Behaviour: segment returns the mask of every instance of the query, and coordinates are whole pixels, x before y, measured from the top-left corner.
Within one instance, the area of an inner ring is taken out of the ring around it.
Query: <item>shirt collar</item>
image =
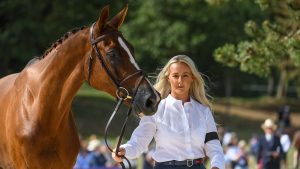
[[[170,94],[169,94],[166,99],[168,103],[169,102],[171,104],[178,104],[182,105],[182,100],[179,100],[175,98]],[[191,97],[190,96],[190,101],[185,103],[184,105],[190,104],[194,105],[192,104],[195,104],[196,101]]]

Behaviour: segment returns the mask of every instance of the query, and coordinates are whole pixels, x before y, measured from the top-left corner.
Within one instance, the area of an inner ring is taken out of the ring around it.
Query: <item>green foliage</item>
[[[218,48],[215,52],[215,58],[217,61],[222,63],[225,64],[230,67],[234,67],[238,65],[239,62],[235,59],[235,58],[239,57],[235,54],[236,52],[236,47],[232,44],[225,44],[222,48]]]
[[[300,70],[299,63],[300,54],[299,56],[300,40],[299,31],[300,21],[299,23],[300,15],[300,3],[297,1],[293,1],[257,0],[258,5],[264,10],[268,17],[262,22],[261,26],[250,20],[245,25],[244,30],[251,39],[250,41],[241,41],[236,45],[232,44],[223,46],[215,50],[214,56],[217,61],[231,67],[234,66],[239,66],[240,70],[260,76],[267,77],[271,75],[271,70],[275,68],[282,74],[279,84],[282,89],[277,92],[284,92],[286,87],[282,86],[288,82],[297,78],[294,74]]]
[[[247,0],[243,1],[222,1],[216,2],[192,0],[172,0],[162,1],[158,0],[146,1],[137,0],[130,4],[135,10],[129,10],[130,20],[122,27],[123,31],[135,47],[136,56],[143,68],[152,71],[157,67],[153,65],[161,65],[172,56],[183,53],[191,56],[201,70],[206,70],[220,72],[221,67],[214,63],[211,57],[214,49],[219,45],[223,44],[227,41],[236,42],[244,38],[243,32],[241,29],[244,22],[250,18],[261,18],[259,11],[252,2]],[[210,5],[216,3],[220,5]]]

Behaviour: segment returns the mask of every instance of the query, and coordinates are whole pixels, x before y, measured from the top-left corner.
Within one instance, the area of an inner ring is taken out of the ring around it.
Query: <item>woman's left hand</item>
[[[122,163],[122,159],[121,156],[124,156],[126,152],[124,148],[122,147],[120,147],[119,150],[118,155],[116,155],[116,149],[114,149],[112,153],[112,157],[115,161],[120,163],[121,161]]]

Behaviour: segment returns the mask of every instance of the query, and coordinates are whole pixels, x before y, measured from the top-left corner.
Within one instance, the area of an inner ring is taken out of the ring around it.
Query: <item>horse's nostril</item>
[[[145,104],[146,108],[150,108],[151,107],[155,104],[155,100],[151,98],[148,98]]]

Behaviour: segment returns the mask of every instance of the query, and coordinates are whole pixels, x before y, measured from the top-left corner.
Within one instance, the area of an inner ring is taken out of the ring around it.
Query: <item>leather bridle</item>
[[[115,150],[116,155],[127,161],[129,165],[129,168],[131,169],[131,165],[128,159],[124,156],[119,156],[118,154],[122,140],[126,127],[127,121],[132,111],[132,107],[134,99],[137,93],[138,89],[141,84],[142,80],[146,77],[146,74],[141,70],[137,70],[136,72],[129,75],[120,80],[117,79],[109,68],[109,67],[105,61],[103,56],[99,50],[97,46],[99,42],[104,40],[104,38],[108,35],[102,35],[96,38],[94,38],[93,30],[94,28],[95,23],[94,22],[90,28],[90,41],[93,49],[102,66],[105,70],[110,79],[111,79],[116,87],[116,94],[118,101],[116,106],[105,128],[105,142],[108,148],[113,153],[113,149],[108,145],[107,138],[107,134],[108,128],[112,120],[119,109],[124,100],[130,100],[129,104],[129,108],[121,130],[120,136],[117,144],[116,151]],[[123,85],[125,82],[134,77],[135,76],[139,76],[135,84],[136,86],[132,96],[131,96],[129,92]],[[90,80],[90,75],[93,58],[91,53],[89,60],[88,67],[88,84]],[[123,162],[120,163],[123,169],[125,169],[125,166]],[[122,36],[119,32],[113,32],[118,35]]]
[[[99,42],[104,40],[104,38],[108,35],[102,35],[96,38],[94,38],[94,34],[93,31],[95,23],[94,22],[90,28],[90,41],[93,48],[97,56],[97,57],[105,70],[110,79],[111,79],[116,87],[117,88],[122,87],[122,83],[123,84],[128,80],[134,77],[135,76],[139,75],[140,79],[141,82],[146,76],[146,75],[142,70],[138,70],[135,72],[127,76],[120,80],[115,77],[109,67],[105,61],[103,56],[99,50],[97,46],[97,45]],[[88,80],[87,80],[89,83],[91,69],[92,59],[93,61],[92,52],[89,59],[88,70]],[[116,34],[122,36],[120,32],[115,32],[112,34]],[[141,84],[137,84],[139,85]],[[136,86],[138,87],[140,86]]]

